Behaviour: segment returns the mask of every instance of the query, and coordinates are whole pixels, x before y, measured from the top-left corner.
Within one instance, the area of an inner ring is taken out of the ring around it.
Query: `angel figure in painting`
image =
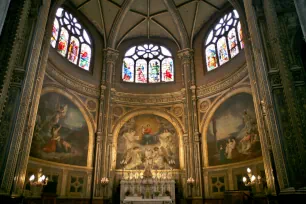
[[[126,139],[125,140],[126,150],[128,150],[136,146],[137,146],[137,142],[139,138],[140,137],[135,135],[136,132],[133,130],[131,130],[131,131],[123,133],[122,137]]]
[[[126,164],[125,168],[127,169],[131,169],[135,168],[143,163],[142,160],[142,152],[140,148],[139,147],[135,147],[126,151],[125,156],[124,154],[124,159],[122,161],[123,163],[127,163]]]

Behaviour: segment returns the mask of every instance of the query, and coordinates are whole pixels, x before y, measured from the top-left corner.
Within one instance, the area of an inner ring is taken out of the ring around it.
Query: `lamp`
[[[110,180],[106,177],[104,177],[101,179],[101,183],[103,187],[104,186],[108,185],[109,181]]]
[[[187,184],[192,188],[194,184],[195,180],[191,177],[187,179]]]
[[[250,168],[247,168],[247,172],[248,178],[247,177],[243,177],[243,181],[246,187],[247,186],[252,186],[256,184],[256,183],[259,184],[261,183],[261,177],[259,174],[256,178],[256,176],[252,174],[252,172]]]
[[[48,176],[47,178],[44,174],[43,176],[42,168],[39,168],[36,178],[34,174],[31,175],[29,179],[31,192],[32,192],[34,196],[39,196],[44,186],[47,185],[48,181]]]
[[[191,198],[192,194],[192,190],[195,180],[191,177],[190,176],[187,180],[187,185],[190,186],[190,195],[189,195]]]

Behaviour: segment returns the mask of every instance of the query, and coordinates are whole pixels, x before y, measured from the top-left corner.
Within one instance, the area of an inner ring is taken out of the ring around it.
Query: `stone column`
[[[104,49],[104,65],[102,73],[102,81],[100,99],[99,111],[98,124],[96,136],[96,151],[95,155],[96,161],[95,161],[94,184],[94,197],[103,197],[102,187],[101,189],[100,181],[102,177],[107,177],[110,179],[110,175],[109,168],[111,164],[111,156],[112,136],[109,117],[111,118],[110,114],[111,110],[111,93],[112,87],[113,73],[115,68],[115,64],[118,57],[119,53],[118,51],[110,48]]]
[[[20,159],[29,152],[22,150],[22,143],[29,140],[24,135],[25,126],[28,130],[35,127],[26,127],[33,90],[35,82],[39,58],[43,40],[44,33],[50,6],[50,2],[46,2],[41,5],[42,1],[28,0],[20,0],[11,2],[5,24],[1,36],[1,48],[4,46],[2,50],[5,50],[5,55],[2,55],[1,62],[5,61],[4,65],[1,69],[1,82],[0,109],[1,117],[0,128],[2,129],[0,137],[0,176],[1,194],[10,195],[13,182],[20,182],[21,186],[18,189],[17,195],[21,194],[24,181],[24,177],[20,178],[18,174],[16,176],[16,168]],[[31,143],[31,138],[28,146],[29,147]]]
[[[295,5],[298,16],[299,17],[300,25],[301,26],[304,38],[305,43],[306,41],[306,1],[304,0],[294,0]]]
[[[305,109],[302,104],[305,104],[305,80],[303,77],[303,70],[298,65],[290,45],[289,26],[291,30],[291,18],[295,16],[293,1],[280,1],[266,0],[264,1],[255,1],[252,5],[252,1],[244,1],[244,5],[249,29],[251,42],[245,49],[249,68],[249,72],[256,99],[255,104],[255,109],[257,113],[259,123],[263,130],[261,130],[261,142],[263,149],[264,162],[269,188],[275,177],[275,187],[279,187],[281,192],[298,189],[305,186],[305,144],[304,133],[305,135]],[[262,136],[267,134],[267,138]]]
[[[284,155],[288,181],[287,185],[281,186],[281,191],[285,191],[290,188],[297,189],[302,187],[306,187],[306,147],[305,130],[306,132],[305,121],[306,113],[305,109],[306,99],[305,78],[303,77],[304,73],[302,67],[295,64],[294,55],[294,51],[290,45],[289,30],[290,23],[292,16],[296,14],[291,12],[295,9],[292,1],[281,1],[267,0],[263,2],[264,17],[267,23],[267,29],[268,36],[266,44],[270,46],[272,52],[267,53],[266,56],[270,61],[270,67],[274,78],[281,87],[274,92],[276,103],[276,107],[278,110],[278,121],[280,124],[282,131],[282,144]]]
[[[273,101],[273,97],[269,83],[268,74],[266,68],[266,63],[263,59],[264,59],[263,47],[261,43],[261,38],[259,29],[257,23],[257,17],[254,11],[252,1],[243,1],[244,5],[240,4],[240,0],[230,0],[235,9],[239,12],[240,20],[243,31],[243,38],[245,45],[244,51],[245,53],[253,99],[259,134],[266,177],[268,187],[275,193],[275,187],[272,164],[273,162],[270,156],[271,149],[270,140],[275,142],[276,156],[281,156],[281,149],[279,145],[280,141],[279,134],[279,127],[277,126],[276,113],[272,107]],[[264,114],[261,105],[261,101],[264,101],[269,107]]]
[[[187,126],[188,142],[184,138],[184,143],[186,146],[187,151],[184,153],[187,158],[187,163],[185,164],[187,168],[187,178],[192,177],[195,179],[195,184],[193,190],[193,195],[197,197],[202,196],[201,156],[200,138],[198,126],[197,106],[196,87],[195,82],[193,54],[193,50],[189,49],[185,49],[178,52],[178,55],[181,60],[182,71],[183,75],[184,86],[186,98],[185,103],[185,115],[187,115],[185,122]]]
[[[27,88],[31,88],[30,103],[27,110],[22,106],[22,110],[27,112],[26,120],[22,135],[23,135],[23,139],[20,148],[23,150],[19,152],[15,173],[15,178],[13,184],[12,194],[15,196],[19,196],[22,193],[26,175],[27,166],[30,152],[33,135],[38,107],[47,64],[48,57],[50,45],[50,40],[52,32],[52,28],[55,15],[57,8],[62,4],[64,0],[59,0],[53,3],[51,10],[51,4],[48,2],[42,5],[39,11],[38,20],[36,24],[35,33],[33,37],[32,52],[30,56],[33,63],[28,66],[33,67],[32,74],[33,81],[27,82],[33,84],[33,86]],[[28,68],[28,73],[30,70]]]

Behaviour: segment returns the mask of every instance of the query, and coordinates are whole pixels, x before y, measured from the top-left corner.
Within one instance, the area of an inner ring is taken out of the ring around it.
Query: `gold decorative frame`
[[[251,89],[250,86],[241,86],[243,87],[238,87],[225,93],[225,94],[220,95],[211,105],[211,106],[207,112],[204,117],[204,124],[202,124],[202,131],[203,139],[202,137],[203,147],[203,156],[204,168],[208,167],[209,165],[208,160],[208,156],[207,137],[207,132],[209,124],[215,112],[219,107],[222,104],[229,98],[240,93],[247,93],[251,95],[252,95]]]
[[[162,117],[167,120],[173,125],[176,130],[178,134],[179,140],[179,153],[180,169],[184,169],[185,165],[184,162],[184,158],[183,137],[183,132],[182,130],[184,129],[179,121],[174,117],[170,115],[169,114],[157,109],[139,109],[125,115],[119,120],[117,122],[114,126],[113,131],[113,139],[112,158],[111,169],[116,170],[117,142],[119,132],[122,126],[130,119],[136,116],[145,114],[149,114],[156,115]]]
[[[48,93],[56,93],[66,97],[75,105],[76,105],[82,114],[87,124],[88,128],[89,137],[88,144],[87,163],[87,167],[92,167],[93,165],[93,161],[94,133],[96,128],[95,127],[95,121],[94,119],[88,111],[85,105],[80,99],[68,90],[66,89],[64,90],[57,87],[44,87],[42,91],[41,96]]]

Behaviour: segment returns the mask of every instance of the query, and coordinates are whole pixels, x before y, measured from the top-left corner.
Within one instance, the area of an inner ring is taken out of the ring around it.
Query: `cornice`
[[[183,88],[182,90],[175,92],[171,93],[159,94],[135,94],[119,92],[112,90],[112,101],[116,103],[121,103],[133,105],[143,105],[170,104],[179,103],[183,101],[185,96],[185,92]]]
[[[224,77],[223,79],[215,81],[206,85],[200,86],[197,89],[197,98],[201,98],[209,96],[222,91],[226,89],[231,87],[240,81],[248,75],[247,66],[247,64],[245,64],[233,73],[230,74]]]
[[[83,81],[65,73],[61,71],[54,67],[54,66],[49,60],[48,64],[47,69],[46,71],[48,76],[64,86],[73,90],[79,93],[96,98],[99,98],[100,96],[100,91],[99,87],[95,86],[91,84],[86,83]]]

